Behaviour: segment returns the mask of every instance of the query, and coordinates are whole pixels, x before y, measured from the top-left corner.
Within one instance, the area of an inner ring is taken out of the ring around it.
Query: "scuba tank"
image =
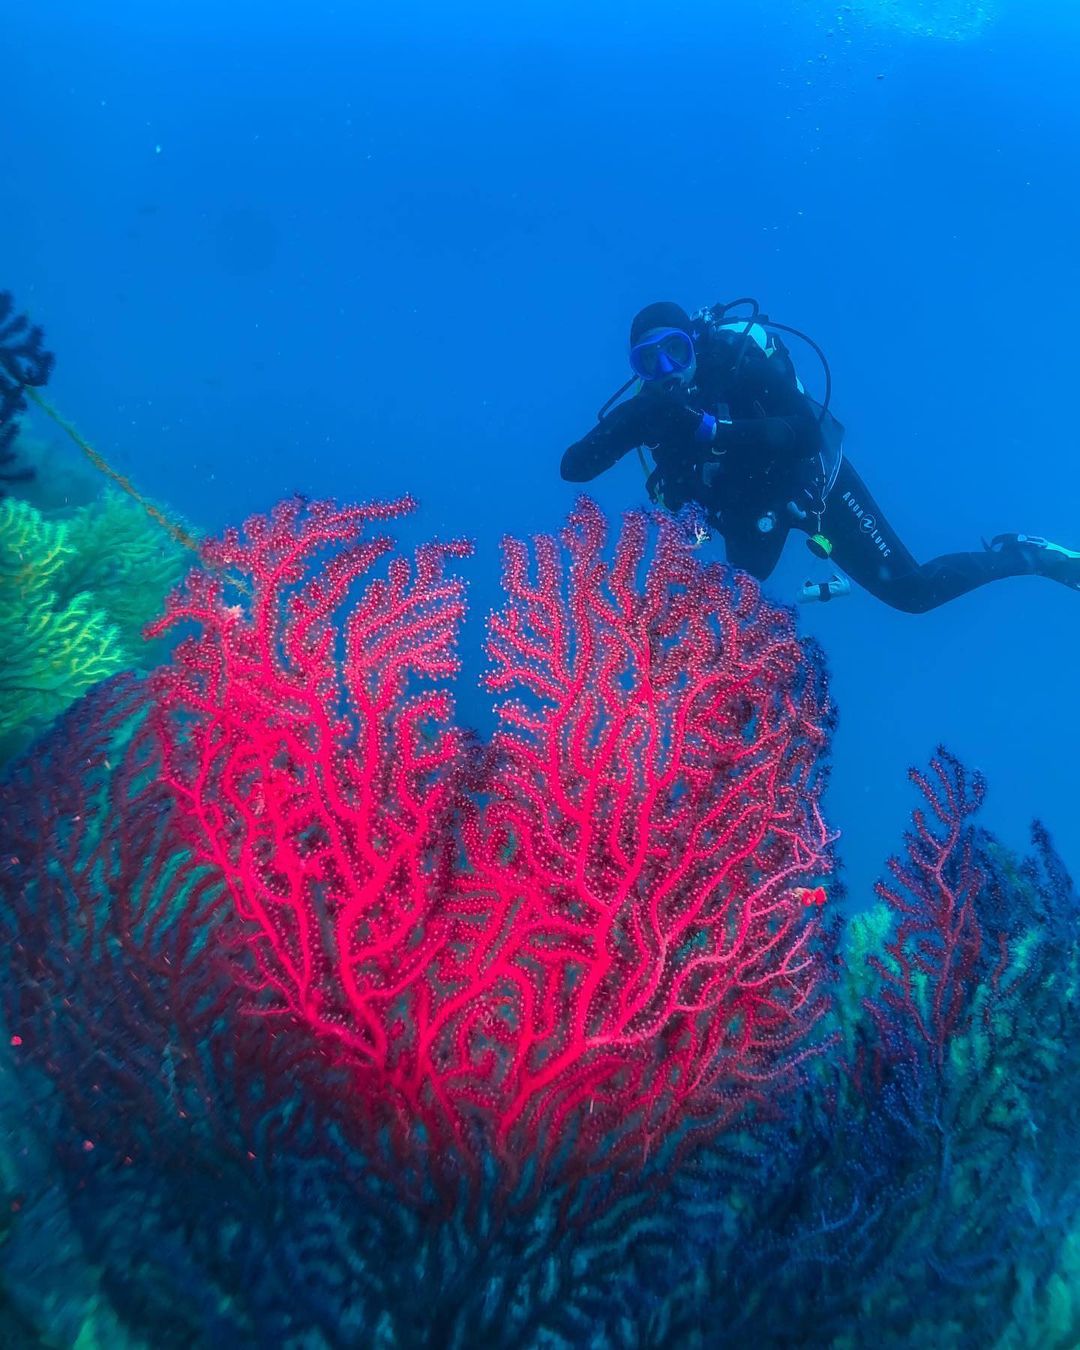
[[[736,375],[741,367],[751,346],[755,344],[765,348],[771,330],[787,333],[798,338],[811,347],[821,363],[825,380],[824,399],[820,402],[811,400],[819,410],[817,419],[823,423],[829,414],[832,390],[831,368],[823,351],[816,341],[801,330],[774,320],[762,313],[759,302],[752,297],[743,297],[730,302],[719,302],[702,310],[691,318],[699,320],[712,328],[731,331],[739,328],[739,349],[734,368]],[[750,315],[734,315],[730,312],[747,304],[750,308]],[[799,380],[800,391],[805,392]]]
[[[817,530],[808,541],[809,550],[819,558],[827,557],[832,551],[831,542],[821,533],[821,521],[827,499],[834,485],[842,464],[844,429],[830,410],[832,387],[831,369],[827,357],[815,340],[801,330],[773,320],[761,313],[759,302],[750,296],[730,302],[722,302],[706,308],[692,317],[717,330],[735,334],[738,350],[733,369],[734,374],[738,373],[752,344],[771,354],[778,349],[770,344],[772,330],[792,334],[811,347],[821,363],[825,381],[824,397],[821,401],[808,394],[797,374],[793,371],[797,387],[815,411],[821,434],[821,482],[818,502],[807,512],[789,502],[789,510],[796,518],[805,519],[809,513],[816,518]],[[733,315],[731,311],[743,306],[750,306],[750,315]]]

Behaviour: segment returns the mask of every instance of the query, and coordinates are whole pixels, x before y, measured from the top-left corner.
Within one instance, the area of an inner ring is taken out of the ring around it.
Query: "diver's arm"
[[[561,463],[561,475],[564,480],[574,482],[589,481],[613,465],[630,450],[641,445],[673,444],[698,442],[707,443],[713,436],[716,419],[665,394],[634,397],[616,407],[584,437],[566,450]]]
[[[636,446],[644,443],[645,435],[642,424],[640,399],[631,399],[616,407],[584,436],[565,451],[561,463],[561,475],[564,480],[572,482],[590,481],[611,467],[624,455]]]

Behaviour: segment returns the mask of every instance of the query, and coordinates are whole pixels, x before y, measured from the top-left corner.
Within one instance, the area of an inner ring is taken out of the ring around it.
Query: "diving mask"
[[[651,331],[630,349],[629,361],[635,375],[647,382],[683,376],[694,364],[695,352],[693,341],[686,332],[675,328],[658,328]]]

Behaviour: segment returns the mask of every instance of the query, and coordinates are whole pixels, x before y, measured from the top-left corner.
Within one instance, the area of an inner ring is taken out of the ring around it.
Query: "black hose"
[[[823,351],[816,341],[797,328],[770,320],[766,316],[762,321],[767,328],[774,328],[793,335],[807,343],[817,355],[822,365],[825,377],[825,394],[822,404],[822,409],[818,419],[820,424],[828,411],[831,400],[832,386],[831,370],[827,359]]]
[[[817,342],[804,332],[792,326],[771,320],[767,315],[761,314],[759,303],[751,297],[746,297],[716,306],[721,312],[722,317],[726,318],[728,311],[742,305],[748,304],[752,306],[752,312],[742,332],[742,343],[740,353],[732,372],[738,373],[749,347],[751,330],[755,322],[768,329],[775,329],[796,336],[810,346],[821,362],[825,378],[825,394],[818,419],[820,425],[828,412],[831,403],[832,385],[831,368],[824,352]]]
[[[602,421],[610,409],[635,382],[637,377],[632,375],[602,406],[597,415],[597,422]]]

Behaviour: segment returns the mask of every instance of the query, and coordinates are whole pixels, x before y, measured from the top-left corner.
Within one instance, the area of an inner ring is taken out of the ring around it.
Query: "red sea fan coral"
[[[221,870],[239,915],[250,924],[250,948],[258,973],[251,1007],[264,1015],[291,1012],[325,1035],[362,1076],[373,1076],[380,1092],[395,1096],[403,1087],[394,1052],[395,1007],[422,978],[437,939],[435,925],[453,841],[452,816],[464,737],[448,724],[452,705],[445,689],[414,691],[409,683],[418,676],[435,682],[458,669],[453,645],[464,610],[463,583],[445,574],[446,561],[468,551],[461,545],[422,547],[411,565],[395,556],[383,577],[368,575],[393,546],[388,536],[362,538],[367,527],[413,509],[406,501],[349,509],[286,503],[269,518],[248,521],[244,541],[234,532],[205,552],[213,571],[192,573],[151,633],[194,620],[203,631],[183,642],[173,663],[155,676],[167,776],[185,809],[192,842],[201,857]],[[250,595],[250,612],[225,602],[230,576]]]
[[[511,1178],[528,1159],[546,1173],[636,1166],[715,1133],[794,1084],[824,1007],[818,924],[794,891],[829,869],[828,836],[818,808],[831,714],[816,658],[795,636],[790,614],[767,605],[749,577],[696,560],[673,523],[630,514],[608,562],[602,514],[582,501],[559,540],[506,545],[506,606],[489,621],[490,688],[499,699],[500,730],[483,751],[455,726],[446,680],[458,670],[453,644],[465,609],[462,583],[447,570],[465,547],[428,545],[377,570],[392,544],[364,532],[409,506],[280,508],[207,554],[215,569],[240,574],[251,603],[227,607],[224,582],[195,573],[152,633],[190,619],[202,627],[156,680],[167,775],[186,811],[193,847],[219,869],[250,935],[252,1012],[301,1016],[350,1083],[346,1114],[401,1160],[421,1150],[436,1171],[494,1151]]]
[[[587,501],[578,507],[561,539],[536,540],[533,576],[525,546],[509,542],[503,578],[509,603],[490,622],[488,687],[501,698],[489,794],[479,820],[467,832],[460,930],[483,934],[467,951],[473,974],[469,1002],[454,1015],[454,1080],[495,1116],[500,1142],[514,1154],[552,1154],[571,1138],[577,1160],[614,1165],[719,1129],[792,1080],[822,1006],[813,924],[794,891],[796,882],[826,870],[826,832],[818,808],[821,756],[830,722],[822,682],[787,613],[767,605],[749,576],[698,564],[673,522],[662,523],[650,558],[647,517],[630,514],[608,565],[603,516]]]

